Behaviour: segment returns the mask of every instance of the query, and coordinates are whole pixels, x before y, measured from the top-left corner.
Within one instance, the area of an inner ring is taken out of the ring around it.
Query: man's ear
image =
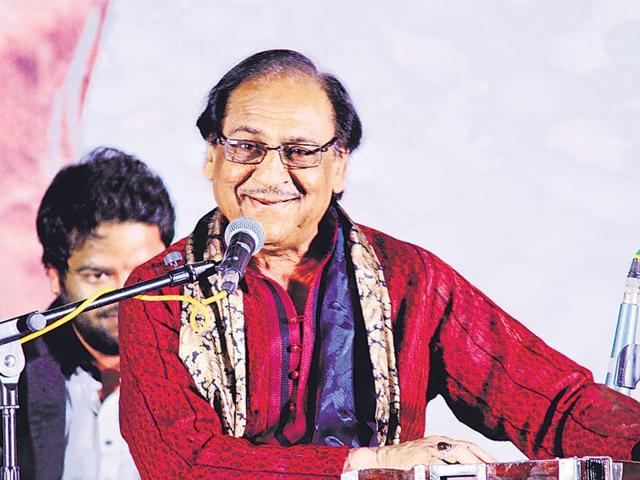
[[[333,193],[338,194],[344,191],[346,182],[347,168],[349,153],[348,151],[339,150],[336,154],[334,161],[334,172]]]
[[[214,175],[214,166],[216,158],[217,153],[216,152],[216,146],[210,143],[209,143],[208,147],[206,164],[204,164],[203,171],[204,176],[210,181],[213,181]]]
[[[47,266],[45,269],[50,282],[50,287],[52,292],[56,297],[59,296],[62,290],[62,277],[59,271],[55,268],[51,266]]]

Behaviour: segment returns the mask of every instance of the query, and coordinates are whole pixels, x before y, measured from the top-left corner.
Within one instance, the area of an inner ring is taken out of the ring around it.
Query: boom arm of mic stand
[[[17,385],[25,364],[24,352],[19,339],[27,333],[43,329],[46,325],[55,321],[74,311],[83,301],[40,312],[33,312],[0,322],[0,368],[1,398],[0,409],[2,413],[2,457],[1,480],[20,480],[20,469],[17,462],[16,431],[16,412],[19,407]],[[107,293],[89,304],[84,310],[91,310],[155,290],[165,287],[177,286],[196,281],[202,275],[214,273],[216,269],[214,262],[204,261],[177,268],[159,277]]]
[[[95,309],[155,290],[166,287],[178,286],[195,281],[202,275],[214,273],[217,268],[213,262],[204,261],[182,266],[158,277],[107,293],[98,298],[85,308],[86,311]],[[80,301],[51,309],[44,312],[33,312],[0,322],[0,345],[17,340],[26,333],[36,331],[74,311],[83,301]]]

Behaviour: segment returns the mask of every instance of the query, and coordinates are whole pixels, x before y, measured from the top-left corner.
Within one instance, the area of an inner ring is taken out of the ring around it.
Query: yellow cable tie
[[[114,290],[113,288],[103,288],[93,294],[86,299],[77,307],[73,311],[42,329],[25,336],[20,339],[20,343],[22,344],[35,339],[51,331],[76,317],[86,309],[90,304],[103,295]]]
[[[210,313],[203,304],[194,298],[182,295],[139,295],[134,298],[144,301],[183,301],[192,304],[194,308],[192,310],[189,321],[192,328],[195,332],[199,333],[202,331],[211,327],[213,323],[210,317]],[[196,316],[199,311],[205,318],[204,325],[200,326],[197,321]]]
[[[201,302],[191,297],[180,295],[140,295],[133,297],[143,301],[181,301],[191,303],[194,307],[191,312],[190,317],[190,323],[193,330],[197,333],[210,329],[213,325],[211,314],[206,306],[214,302],[218,302],[227,296],[227,292],[223,291]],[[112,288],[105,288],[99,290],[87,298],[77,307],[73,311],[42,329],[25,336],[18,341],[23,344],[35,339],[49,332],[75,318],[87,308],[93,302],[105,294],[115,290]],[[203,325],[199,325],[196,317],[197,313],[201,313],[205,317],[205,321]]]
[[[198,306],[201,306],[206,319],[205,324],[201,326],[198,324],[196,319],[197,311],[195,308],[191,311],[190,316],[190,324],[195,333],[200,333],[213,327],[213,321],[210,314],[210,311],[205,307],[215,302],[218,302],[227,296],[227,291],[222,291],[213,296],[203,300]]]
[[[202,302],[205,305],[210,305],[211,303],[218,302],[228,296],[228,294],[226,291],[222,290],[215,295],[206,299]]]
[[[226,291],[223,291],[201,302],[191,297],[180,295],[141,295],[134,297],[144,301],[182,301],[187,302],[193,305],[192,311],[190,312],[189,321],[191,327],[194,332],[200,333],[213,327],[213,320],[211,317],[211,312],[205,307],[213,302],[217,302],[222,299],[227,295]],[[204,323],[200,325],[196,318],[199,312],[205,319]]]

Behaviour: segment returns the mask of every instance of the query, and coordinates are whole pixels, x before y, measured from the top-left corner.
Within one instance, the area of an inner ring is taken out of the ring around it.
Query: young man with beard
[[[24,478],[49,479],[134,479],[139,477],[127,446],[120,434],[118,415],[120,368],[118,340],[118,305],[112,305],[81,314],[72,321],[47,335],[25,345],[27,364],[21,378],[18,437],[19,445],[18,458]],[[43,262],[56,298],[54,306],[82,300],[101,288],[120,288],[134,268],[164,249],[173,239],[175,215],[168,193],[161,179],[149,170],[143,162],[116,149],[97,148],[84,157],[80,163],[66,167],[57,174],[42,200],[37,217],[38,236],[43,248]]]

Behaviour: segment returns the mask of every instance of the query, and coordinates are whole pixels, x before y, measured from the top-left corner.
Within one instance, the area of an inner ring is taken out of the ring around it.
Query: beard
[[[113,356],[119,354],[118,333],[118,327],[117,323],[118,309],[118,305],[111,305],[88,312],[82,313],[72,320],[74,326],[85,342],[94,349],[103,354]],[[61,295],[64,303],[68,303],[73,300],[68,299],[65,295]]]

